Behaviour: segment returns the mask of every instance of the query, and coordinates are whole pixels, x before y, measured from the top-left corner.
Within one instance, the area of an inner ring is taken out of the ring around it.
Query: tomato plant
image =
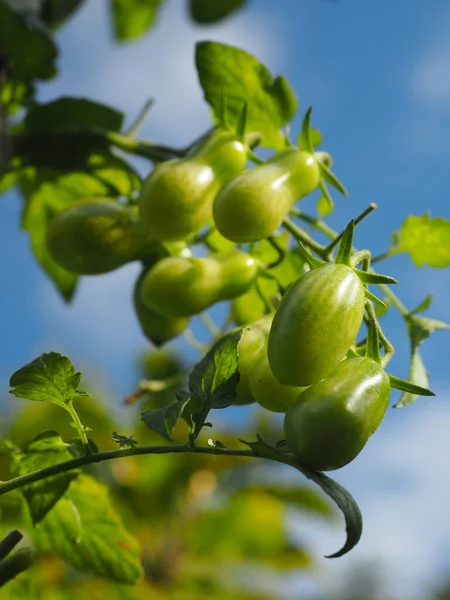
[[[34,83],[55,75],[56,41],[50,34],[81,2],[53,3],[35,22],[0,0],[0,85],[1,123],[8,124],[8,152],[0,155],[0,192],[14,185],[25,200],[21,223],[29,235],[34,255],[66,303],[71,302],[80,277],[105,274],[136,261],[142,270],[130,291],[130,305],[144,337],[163,354],[169,342],[182,336],[202,356],[194,362],[190,351],[180,361],[154,352],[136,389],[127,396],[128,410],[139,418],[133,427],[102,412],[81,385],[81,374],[60,352],[47,351],[15,372],[10,378],[11,395],[31,401],[19,423],[5,434],[0,495],[15,502],[13,524],[28,531],[33,550],[8,555],[22,538],[15,531],[0,542],[0,586],[18,582],[37,559],[39,569],[50,554],[76,570],[120,584],[141,585],[142,598],[158,592],[161,581],[184,598],[221,595],[204,556],[226,565],[234,550],[243,559],[269,565],[287,562],[296,568],[309,562],[309,553],[291,544],[283,526],[286,502],[328,514],[312,487],[296,488],[292,494],[264,481],[255,486],[243,468],[237,477],[245,491],[233,488],[232,477],[223,476],[231,505],[201,504],[221,483],[217,473],[256,457],[293,468],[325,492],[344,514],[347,536],[344,546],[330,557],[343,556],[359,542],[363,519],[353,496],[322,471],[341,469],[355,459],[381,424],[388,408],[392,389],[403,391],[396,408],[433,394],[418,348],[422,341],[448,324],[418,314],[430,307],[430,296],[414,309],[408,308],[392,289],[397,280],[374,269],[375,264],[399,252],[407,252],[418,266],[450,267],[449,256],[431,251],[450,235],[449,221],[409,215],[387,251],[373,258],[370,250],[354,247],[354,231],[377,207],[361,208],[343,231],[334,231],[325,220],[335,209],[330,187],[346,196],[347,190],[331,169],[332,155],[319,149],[323,135],[311,126],[312,108],[308,109],[294,143],[288,127],[298,113],[295,93],[283,76],[273,77],[265,66],[244,50],[212,41],[198,42],[194,54],[201,87],[212,111],[213,123],[186,147],[173,147],[138,137],[137,129],[151,103],[127,131],[120,111],[88,99],[64,97],[40,104],[34,96]],[[142,34],[155,18],[158,2],[138,8],[124,0],[112,3],[116,39],[127,40]],[[382,319],[388,310],[398,312],[408,328],[411,361],[407,381],[387,372],[395,350]],[[213,3],[191,0],[190,13],[197,23],[213,22],[238,9],[243,2],[225,0]],[[216,417],[216,411],[249,405],[245,440],[228,434]],[[319,190],[318,217],[305,211],[299,202]],[[140,541],[122,523],[122,514],[136,515],[132,529],[145,529]],[[175,579],[185,567],[192,580],[193,597]],[[112,466],[107,477],[85,468],[105,463]],[[208,332],[207,339],[196,339],[196,324],[201,321]],[[150,469],[137,466],[143,454],[153,456]],[[135,156],[146,161],[142,177],[133,164]],[[207,587],[191,571],[197,560]],[[151,492],[156,514],[149,515],[147,497]],[[81,581],[74,593],[80,596],[89,588]],[[111,484],[113,507],[105,481]],[[285,412],[283,437],[280,414]],[[185,547],[195,559],[190,564]]]

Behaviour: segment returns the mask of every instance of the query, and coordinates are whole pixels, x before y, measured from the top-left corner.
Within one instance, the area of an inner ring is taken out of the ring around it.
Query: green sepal
[[[235,130],[236,130],[236,134],[239,140],[243,142],[245,139],[245,131],[247,123],[248,107],[248,102],[245,101],[242,109],[238,117]]]
[[[317,258],[311,254],[303,244],[303,243],[297,240],[298,246],[298,251],[302,259],[310,265],[312,269],[318,268],[326,264],[326,261]]]
[[[335,264],[343,264],[351,267],[351,258],[353,241],[354,227],[354,222],[352,219],[347,226],[342,236],[341,240],[339,244],[339,248],[335,260]]]
[[[301,131],[299,135],[298,142],[299,147],[303,150],[310,153],[310,154],[314,154],[314,150],[311,139],[311,134],[310,123],[312,110],[311,106],[307,111],[303,120]]]
[[[387,304],[375,295],[372,293],[366,288],[365,291],[365,296],[367,299],[372,301],[384,308],[387,308]]]
[[[371,273],[354,268],[355,273],[358,275],[363,284],[395,284],[399,282],[392,277],[375,273]]]
[[[428,389],[411,383],[405,380],[396,377],[392,375],[388,374],[392,388],[411,393],[416,395],[429,396],[435,396],[435,393]]]
[[[378,329],[373,321],[371,321],[368,331],[365,356],[373,360],[379,364],[381,364],[380,344],[379,341]]]
[[[336,189],[340,192],[345,196],[348,196],[348,193],[344,185],[340,181],[322,161],[318,161],[318,165],[323,179],[330,185]]]

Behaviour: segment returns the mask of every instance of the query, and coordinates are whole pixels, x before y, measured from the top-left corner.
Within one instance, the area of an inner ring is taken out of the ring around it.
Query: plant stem
[[[200,319],[214,337],[220,335],[221,331],[212,318],[208,313],[204,312],[203,312],[199,314]]]
[[[86,454],[91,454],[92,452],[88,440],[86,432],[82,423],[71,401],[65,407],[68,413],[69,413],[76,428],[80,439],[85,449]]]
[[[284,227],[291,233],[296,240],[302,242],[305,246],[309,248],[323,258],[326,254],[326,248],[321,244],[317,242],[309,236],[309,234],[299,227],[289,218],[285,218],[283,222]]]
[[[277,252],[278,254],[278,258],[274,261],[266,266],[267,269],[271,269],[274,268],[280,264],[284,259],[286,254],[285,250],[281,247],[273,236],[268,236],[267,240]]]
[[[410,312],[401,301],[396,294],[392,291],[388,285],[382,284],[378,284],[378,286],[391,301],[392,303],[397,309],[403,317],[409,317]]]
[[[53,465],[44,469],[20,476],[0,484],[0,496],[14,490],[49,477],[85,466],[119,458],[140,455],[184,453],[190,453],[250,457],[256,455],[250,450],[235,450],[210,447],[197,447],[193,448],[184,444],[169,446],[170,445],[159,446],[147,446],[116,450],[82,456],[74,459]]]
[[[394,347],[384,333],[381,327],[376,315],[375,310],[371,301],[367,300],[365,305],[370,321],[373,322],[377,330],[379,338],[384,350],[384,352],[381,363],[384,368],[388,364],[392,357],[395,351]]]
[[[125,133],[126,135],[130,136],[137,132],[139,128],[140,128],[148,113],[152,107],[154,103],[154,98],[148,98],[139,112],[136,118],[132,123]]]
[[[375,210],[378,206],[374,203],[371,203],[354,221],[354,225],[356,226]],[[326,248],[327,255],[331,252],[339,242],[344,234],[345,230],[344,230],[335,237]]]
[[[160,162],[175,158],[183,157],[183,150],[157,144],[128,135],[117,132],[109,131],[101,131],[97,132],[114,146],[131,154],[147,158],[154,162]]]

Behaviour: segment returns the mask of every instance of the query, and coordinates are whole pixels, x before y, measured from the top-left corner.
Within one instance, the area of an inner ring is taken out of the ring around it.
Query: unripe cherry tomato
[[[388,407],[390,391],[390,381],[388,376],[380,365],[372,359],[363,357],[355,357],[344,360],[324,379],[309,388],[300,395],[297,402],[289,408],[284,421],[284,430],[287,443],[302,465],[309,469],[322,471],[338,469],[346,465],[356,457],[379,426]]]
[[[355,340],[363,319],[365,296],[364,287],[359,278],[351,268],[345,265],[331,263],[313,270],[300,277],[286,292],[275,314],[269,338],[268,355],[271,368],[278,381],[285,385],[307,386],[315,383],[330,373],[346,355]]]
[[[285,412],[297,399],[304,388],[283,386],[276,380],[270,368],[267,355],[267,343],[273,316],[268,314],[267,316],[244,328],[242,336],[238,346],[239,359],[238,364],[240,375],[240,382],[237,388],[238,396],[234,404],[243,404],[255,401],[268,410],[276,412]]]
[[[149,244],[136,215],[131,209],[109,198],[91,198],[76,202],[55,217],[51,222],[47,231],[46,244],[53,259],[60,265],[68,270],[81,275],[94,275],[109,272],[141,256]]]
[[[208,256],[204,258],[171,257],[163,259],[150,269],[142,281],[141,298],[145,305],[157,312],[168,317],[189,316],[199,313],[219,301],[234,298],[246,292],[251,286],[258,273],[258,267],[256,262],[249,254],[237,251]]]
[[[141,289],[142,281],[146,273],[144,270],[137,280],[134,288],[133,299],[134,309],[142,331],[146,338],[156,346],[160,346],[166,342],[176,337],[185,330],[189,322],[189,318],[183,317],[166,317],[148,308],[143,302],[141,298]]]
[[[320,181],[320,171],[317,161],[313,155],[295,148],[291,148],[278,153],[265,163],[248,170],[232,178],[222,187],[213,204],[213,216],[216,227],[223,236],[237,243],[244,243],[258,241],[271,235],[281,224],[287,213],[296,202],[316,189]]]
[[[224,183],[230,178],[244,169],[247,161],[247,152],[243,143],[237,139],[234,133],[220,131],[212,134],[208,139],[185,158],[171,160],[158,164],[143,184],[139,200],[140,216],[146,231],[153,240],[180,240],[200,230],[212,217],[212,201]]]

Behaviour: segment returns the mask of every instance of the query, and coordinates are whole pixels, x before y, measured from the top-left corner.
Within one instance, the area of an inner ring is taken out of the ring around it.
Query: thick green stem
[[[49,477],[53,476],[89,465],[124,457],[143,455],[162,454],[171,454],[175,453],[180,454],[187,453],[208,454],[220,456],[230,456],[251,457],[256,455],[252,450],[242,450],[224,449],[212,447],[196,447],[180,444],[179,445],[149,446],[118,450],[86,455],[42,469],[7,481],[0,484],[0,496],[14,490]]]

